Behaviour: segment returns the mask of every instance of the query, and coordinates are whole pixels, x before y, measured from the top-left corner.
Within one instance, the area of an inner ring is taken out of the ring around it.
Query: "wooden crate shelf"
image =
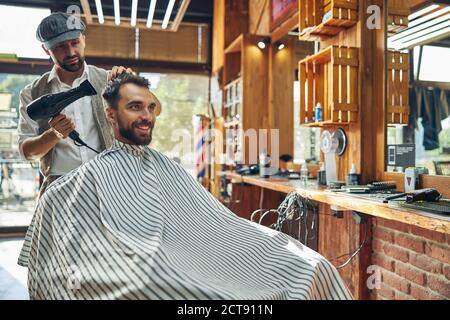
[[[322,127],[346,125],[349,123],[336,122],[329,120],[325,121],[315,122],[311,122],[303,123],[302,125],[303,127],[320,128]]]
[[[319,127],[327,125],[343,124],[352,123],[357,121],[359,92],[358,77],[358,68],[359,64],[358,57],[358,48],[331,46],[318,53],[303,59],[299,63],[300,97],[300,125]],[[322,107],[322,122],[314,122],[314,108],[319,102]]]
[[[387,76],[387,124],[408,124],[409,106],[409,54],[396,51],[388,51],[388,61],[387,65],[388,69]]]
[[[309,41],[314,41],[319,40],[337,35],[339,32],[356,24],[358,20],[358,0],[299,0],[299,20],[300,40]]]

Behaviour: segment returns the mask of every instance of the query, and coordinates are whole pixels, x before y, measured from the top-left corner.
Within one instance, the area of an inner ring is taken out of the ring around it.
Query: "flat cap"
[[[43,43],[46,49],[50,49],[59,43],[70,40],[78,38],[81,33],[86,29],[85,25],[81,19],[77,16],[73,15],[69,15],[61,12],[53,13],[42,20],[38,27],[36,31],[36,36],[37,40]]]

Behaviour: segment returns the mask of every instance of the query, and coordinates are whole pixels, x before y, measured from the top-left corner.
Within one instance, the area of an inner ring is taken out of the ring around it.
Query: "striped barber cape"
[[[112,147],[77,169],[55,181],[40,198],[19,259],[19,264],[28,267],[28,287],[31,299],[265,299],[351,299],[352,297],[335,268],[322,256],[286,235],[238,217],[218,201],[179,165],[158,152],[147,147],[124,144],[116,140]]]

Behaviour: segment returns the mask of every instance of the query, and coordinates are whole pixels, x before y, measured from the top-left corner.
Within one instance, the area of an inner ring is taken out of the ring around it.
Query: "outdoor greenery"
[[[203,76],[172,74],[167,75],[162,75],[156,89],[152,90],[162,104],[162,110],[161,114],[157,119],[156,125],[154,130],[152,146],[157,150],[163,153],[176,155],[177,149],[185,147],[183,140],[189,137],[193,137],[192,116],[198,114],[206,114],[208,103],[208,77]],[[191,145],[194,141],[190,141]]]
[[[0,88],[0,92],[12,93],[11,108],[15,108],[18,113],[19,105],[19,96],[20,92],[25,86],[29,84],[39,76],[33,75],[28,75],[10,74],[4,75],[6,74],[0,74]]]

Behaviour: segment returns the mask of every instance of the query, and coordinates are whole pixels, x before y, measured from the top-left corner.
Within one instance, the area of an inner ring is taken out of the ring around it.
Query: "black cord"
[[[85,143],[80,139],[79,141],[73,140],[75,145],[79,147],[85,147],[89,149],[98,154],[100,154],[100,152],[92,148]]]
[[[336,269],[340,269],[343,268],[348,265],[353,258],[357,255],[364,246],[366,244],[367,238],[367,225],[365,225],[364,228],[364,236],[363,241],[359,247],[352,253],[350,257],[346,262],[341,265],[337,266]],[[351,253],[348,253],[332,259],[330,259],[330,262],[341,258],[350,254]]]

